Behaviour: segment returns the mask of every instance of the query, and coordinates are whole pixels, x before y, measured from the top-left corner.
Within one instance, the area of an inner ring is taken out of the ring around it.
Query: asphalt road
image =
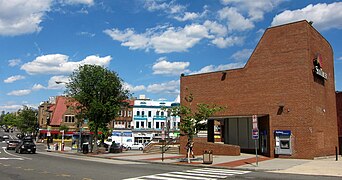
[[[162,164],[146,163],[105,159],[84,156],[70,155],[44,151],[43,145],[38,145],[40,150],[35,154],[18,154],[11,150],[5,150],[6,143],[0,142],[0,180],[58,180],[100,180],[133,179],[220,179],[235,179],[239,180],[254,179],[297,179],[310,180],[315,179],[319,180],[324,179],[340,179],[336,177],[312,176],[284,174],[278,174],[266,172],[258,172],[212,168],[198,167],[182,166]]]

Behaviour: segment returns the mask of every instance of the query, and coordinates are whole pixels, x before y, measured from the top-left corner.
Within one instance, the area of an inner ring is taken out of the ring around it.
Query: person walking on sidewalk
[[[192,158],[195,158],[193,151],[193,145],[194,145],[193,141],[189,140],[188,141],[188,142],[186,146],[187,150],[187,153],[186,158],[190,157],[190,154]]]

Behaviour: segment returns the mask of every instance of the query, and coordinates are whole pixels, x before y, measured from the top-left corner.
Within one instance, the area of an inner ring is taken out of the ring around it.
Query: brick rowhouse
[[[300,21],[294,23],[268,28],[260,40],[244,68],[223,71],[191,75],[182,75],[180,80],[181,98],[181,105],[189,106],[184,98],[191,93],[194,98],[191,106],[194,110],[197,103],[215,104],[224,107],[224,110],[216,114],[208,120],[208,130],[207,139],[196,138],[194,146],[195,154],[202,154],[204,150],[213,150],[213,154],[240,155],[240,147],[242,152],[252,150],[251,141],[251,115],[257,115],[258,119],[259,133],[263,132],[264,137],[262,141],[258,140],[259,153],[271,157],[298,158],[311,159],[315,157],[331,155],[335,155],[335,147],[338,147],[338,138],[333,57],[333,50],[328,41],[306,21]],[[217,119],[223,123],[221,130],[222,142],[218,143],[214,140],[211,120]],[[281,133],[287,134],[290,140],[290,145],[275,140]],[[276,153],[276,146],[290,149],[289,154]],[[182,136],[181,141],[181,153],[185,153],[186,136]],[[232,126],[247,132],[236,131]]]

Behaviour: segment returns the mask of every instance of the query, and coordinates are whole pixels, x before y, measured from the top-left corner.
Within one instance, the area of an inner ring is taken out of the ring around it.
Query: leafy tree
[[[224,108],[214,105],[203,104],[201,103],[197,104],[195,110],[191,108],[192,103],[193,99],[193,95],[190,93],[191,94],[185,97],[185,101],[186,101],[188,106],[184,106],[184,105],[173,107],[170,109],[171,113],[171,115],[175,116],[179,116],[181,117],[181,121],[180,126],[181,135],[186,136],[188,141],[186,145],[190,145],[193,141],[194,136],[198,134],[199,131],[207,128],[207,119],[215,113],[222,110]],[[188,162],[190,162],[189,158],[190,156],[190,151],[188,151]]]
[[[35,137],[38,131],[38,122],[37,115],[38,111],[32,108],[25,106],[23,106],[23,108],[19,110],[18,111],[17,121],[16,125],[19,130],[23,133],[25,134],[29,134],[33,133],[33,134]]]
[[[69,129],[67,125],[61,125],[59,128],[60,131],[64,130],[64,132],[67,132]]]
[[[118,77],[117,73],[97,65],[82,65],[70,75],[70,82],[66,84],[66,92],[79,103],[78,108],[78,112],[79,117],[89,119],[89,124],[94,131],[95,135],[95,142],[97,142],[97,136],[99,128],[106,127],[108,123],[116,117],[124,100],[128,98],[129,94],[128,91],[123,88],[122,80]],[[95,150],[97,150],[97,143],[95,144]]]
[[[17,118],[15,114],[13,113],[9,113],[1,115],[2,117],[1,126],[4,125],[6,130],[7,129],[10,127],[15,126],[16,126],[17,122]]]

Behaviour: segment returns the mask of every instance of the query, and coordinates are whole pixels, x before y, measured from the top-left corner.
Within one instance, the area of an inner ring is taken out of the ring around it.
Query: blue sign
[[[256,139],[254,140],[259,139],[259,130],[257,129],[252,129],[252,139]]]
[[[291,131],[289,130],[276,130],[274,131],[276,136],[291,136]]]

